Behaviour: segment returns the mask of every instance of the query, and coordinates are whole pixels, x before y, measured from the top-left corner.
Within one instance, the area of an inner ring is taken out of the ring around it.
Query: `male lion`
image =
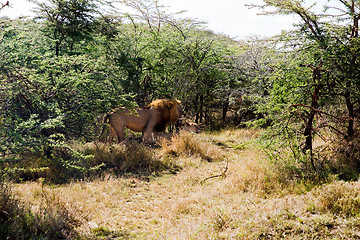
[[[110,137],[113,138],[117,136],[119,142],[124,141],[124,132],[126,127],[133,131],[143,133],[142,140],[150,143],[154,141],[158,132],[164,131],[169,124],[176,121],[180,118],[183,113],[180,106],[181,102],[175,99],[157,99],[152,102],[143,108],[140,108],[133,111],[128,110],[124,108],[118,108],[107,114],[104,118],[104,123],[108,123],[110,127]]]

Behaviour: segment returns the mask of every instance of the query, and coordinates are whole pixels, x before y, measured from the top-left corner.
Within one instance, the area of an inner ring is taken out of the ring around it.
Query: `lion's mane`
[[[178,120],[180,116],[179,117],[179,112],[177,108],[181,103],[182,102],[176,99],[156,99],[149,104],[144,107],[146,109],[156,109],[159,115],[158,121],[155,127],[155,131],[159,132],[164,131],[169,124],[174,122]]]

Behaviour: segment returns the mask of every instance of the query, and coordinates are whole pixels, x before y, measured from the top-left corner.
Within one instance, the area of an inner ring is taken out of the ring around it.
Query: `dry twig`
[[[207,180],[218,177],[224,177],[225,179],[226,175],[227,170],[228,172],[228,167],[229,161],[227,158],[226,165],[226,166],[224,170],[221,170],[221,173],[216,175],[213,175],[204,179],[205,180],[200,181],[200,183],[203,183]]]

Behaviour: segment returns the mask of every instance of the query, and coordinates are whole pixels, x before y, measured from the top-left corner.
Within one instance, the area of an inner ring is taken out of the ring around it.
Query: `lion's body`
[[[158,99],[143,108],[138,109],[131,111],[124,108],[120,108],[116,109],[110,113],[105,116],[104,121],[108,123],[110,127],[110,134],[111,138],[118,137],[119,142],[124,141],[124,132],[126,127],[133,131],[143,133],[143,141],[148,142],[153,142],[158,132],[164,131],[169,124],[178,120],[182,113],[180,109],[180,101],[173,99]]]

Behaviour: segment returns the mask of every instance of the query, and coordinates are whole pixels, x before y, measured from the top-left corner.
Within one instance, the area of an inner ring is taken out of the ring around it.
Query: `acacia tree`
[[[307,1],[297,0],[264,0],[264,4],[258,7],[265,9],[275,6],[275,10],[269,14],[293,14],[299,17],[298,31],[290,32],[287,37],[281,37],[288,42],[282,44],[285,50],[301,53],[304,57],[297,62],[298,66],[306,66],[310,72],[306,71],[308,78],[306,91],[300,91],[302,102],[299,101],[300,94],[296,98],[298,102],[291,102],[292,109],[300,115],[304,122],[304,130],[303,135],[305,139],[303,150],[309,153],[313,162],[312,136],[318,132],[313,124],[316,116],[329,116],[325,125],[338,135],[350,143],[354,138],[357,130],[354,123],[358,117],[359,105],[359,90],[360,59],[358,53],[360,49],[358,24],[360,11],[360,2],[356,0],[341,0],[329,2],[322,13],[316,13],[314,5],[306,6]],[[305,68],[299,68],[295,69],[283,69],[280,71],[291,71],[304,72]],[[301,75],[292,79],[300,83]],[[356,165],[360,168],[360,162],[358,158]],[[344,109],[347,115],[344,116]]]
[[[91,40],[91,34],[94,30],[94,21],[98,6],[97,0],[48,0],[45,2],[40,2],[33,0],[33,2],[37,4],[37,8],[38,18],[45,20],[45,24],[44,33],[53,41],[54,45],[55,55],[59,56],[61,52],[72,51],[74,47],[74,44],[83,40]]]
[[[181,99],[189,113],[193,113],[196,121],[210,121],[212,112],[219,109],[218,105],[223,106],[223,101],[227,98],[222,90],[228,80],[234,78],[233,74],[228,73],[230,49],[228,45],[232,42],[225,37],[219,36],[204,29],[201,22],[187,18],[183,19],[175,15],[167,14],[164,7],[160,5],[157,1],[127,0],[121,2],[134,10],[131,14],[127,14],[120,26],[120,33],[108,53],[109,58],[116,62],[119,69],[127,74],[127,78],[123,84],[129,92],[135,94],[138,104],[142,105],[144,100],[148,101],[154,98],[177,97]],[[123,43],[132,42],[125,47]],[[225,104],[223,109],[227,109]]]
[[[97,117],[112,108],[125,102],[124,92],[118,91],[117,84],[112,84],[123,76],[108,73],[110,68],[103,58],[99,57],[101,48],[93,47],[96,42],[85,43],[76,55],[54,57],[54,53],[50,50],[48,39],[41,30],[43,23],[30,20],[9,21],[3,25],[0,35],[1,42],[0,47],[0,87],[1,91],[0,116],[0,144],[6,151],[8,155],[21,158],[25,155],[45,155],[50,158],[57,158],[56,153],[51,152],[51,146],[61,143],[66,139],[72,138],[90,140],[97,136],[95,130],[100,121]],[[92,37],[97,38],[99,33],[94,33]]]
[[[273,86],[273,76],[275,71],[284,60],[285,57],[280,52],[276,42],[269,38],[252,37],[252,38],[238,43],[237,48],[239,49],[236,55],[232,56],[233,60],[231,71],[238,80],[232,88],[232,95],[236,101],[234,106],[236,111],[234,122],[235,125],[239,125],[242,122],[247,122],[248,125],[265,126],[270,123],[270,119],[268,116],[267,110],[262,109],[262,106],[267,103],[270,92]]]

